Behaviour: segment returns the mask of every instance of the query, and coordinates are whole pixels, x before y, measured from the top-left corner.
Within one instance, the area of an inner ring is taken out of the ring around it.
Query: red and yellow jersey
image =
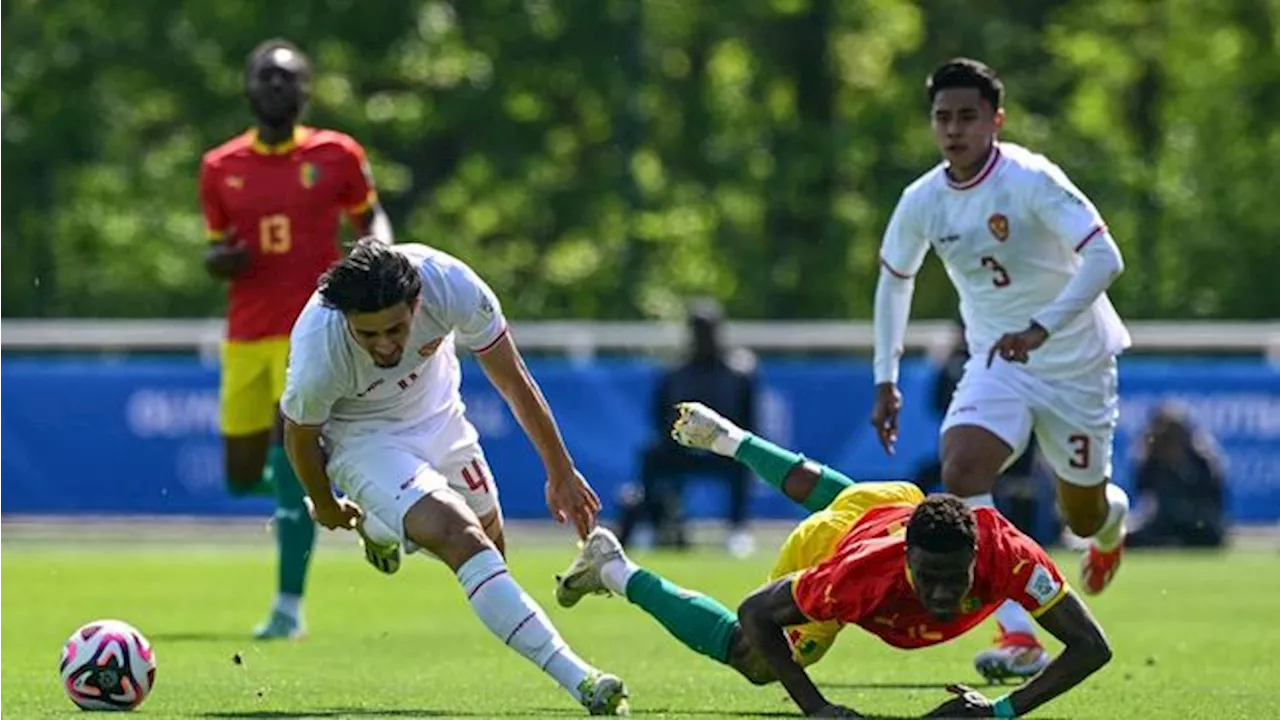
[[[210,240],[239,243],[248,247],[251,261],[245,271],[229,284],[228,340],[249,340],[288,335],[298,314],[313,292],[319,275],[339,258],[338,229],[342,212],[354,217],[365,212],[377,199],[362,146],[350,137],[340,132],[298,127],[291,141],[275,147],[262,144],[253,129],[204,154],[200,174],[200,194]]]
[[[910,649],[938,644],[963,634],[988,617],[1004,600],[1013,599],[1037,617],[1060,601],[1068,589],[1058,569],[1038,545],[992,508],[975,508],[978,533],[973,585],[957,617],[943,623],[926,612],[916,595],[905,560],[905,528],[915,505],[901,503],[870,508],[849,530],[829,558],[796,577],[792,590],[798,606],[810,619],[858,625],[896,647]]]

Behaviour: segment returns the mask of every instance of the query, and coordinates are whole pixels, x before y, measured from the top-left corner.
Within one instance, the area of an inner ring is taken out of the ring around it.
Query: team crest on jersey
[[[421,346],[417,352],[419,356],[424,358],[434,354],[443,340],[443,336]]]
[[[993,236],[999,241],[1003,242],[1009,237],[1009,220],[1003,213],[993,213],[988,220],[988,227]]]
[[[309,189],[315,186],[319,178],[319,170],[313,163],[305,162],[300,165],[299,172],[300,182],[304,188]]]

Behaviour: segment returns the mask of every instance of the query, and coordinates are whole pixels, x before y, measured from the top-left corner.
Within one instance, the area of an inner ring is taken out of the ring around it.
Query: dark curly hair
[[[1003,84],[993,69],[980,61],[967,58],[954,58],[944,63],[934,70],[926,80],[925,88],[929,103],[933,102],[938,92],[945,89],[964,88],[976,89],[981,97],[989,103],[994,110],[1002,107],[1004,92]]]
[[[318,280],[319,292],[325,305],[345,313],[364,313],[377,312],[402,303],[414,303],[421,291],[421,278],[417,269],[407,257],[373,236],[366,236],[357,241],[350,253],[330,267]]]
[[[927,497],[915,509],[906,527],[906,544],[929,552],[940,553],[950,553],[976,549],[976,520],[969,508],[957,496],[946,494],[938,494]]]

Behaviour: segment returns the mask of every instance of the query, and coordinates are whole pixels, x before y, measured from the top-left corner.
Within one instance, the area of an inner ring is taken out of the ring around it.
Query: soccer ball
[[[140,631],[128,623],[117,620],[97,620],[80,627],[68,639],[61,654],[60,669],[64,689],[71,701],[84,710],[132,710],[143,702],[154,685],[156,667],[155,656],[150,644]]]

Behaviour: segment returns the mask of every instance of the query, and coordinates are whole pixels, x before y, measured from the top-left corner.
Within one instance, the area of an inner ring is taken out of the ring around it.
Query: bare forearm
[[[535,381],[521,362],[521,373],[525,382],[513,382],[498,388],[524,431],[534,445],[548,470],[569,472],[572,468],[572,462],[549,405]]]
[[[320,504],[333,502],[334,498],[326,468],[326,460],[317,435],[309,431],[292,429],[286,426],[284,437],[284,447],[290,462],[305,491],[314,503]]]
[[[1094,648],[1069,646],[1039,674],[1022,687],[1011,694],[1010,699],[1018,716],[1022,716],[1076,686],[1107,663],[1110,658],[1110,652],[1106,647]]]
[[[815,713],[828,705],[827,701],[800,665],[795,661],[783,627],[770,617],[771,612],[760,602],[750,598],[739,608],[739,620],[746,635],[767,661],[779,681],[786,689],[799,708],[807,715]]]

